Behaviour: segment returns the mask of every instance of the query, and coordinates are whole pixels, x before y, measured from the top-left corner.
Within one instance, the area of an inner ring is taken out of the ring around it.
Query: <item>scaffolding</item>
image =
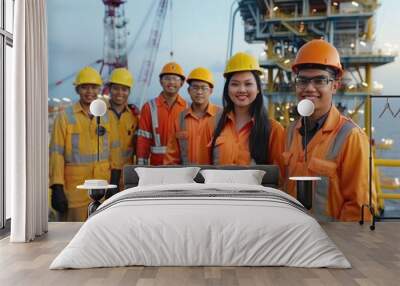
[[[290,116],[294,112],[293,83],[291,75],[291,64],[298,50],[303,44],[312,39],[322,38],[333,44],[338,50],[341,56],[341,62],[346,71],[341,87],[336,97],[339,109],[357,121],[359,114],[363,114],[364,124],[359,122],[361,126],[366,126],[370,116],[367,95],[379,92],[379,86],[374,86],[371,73],[373,67],[393,62],[396,55],[373,49],[374,37],[374,14],[379,5],[376,0],[352,1],[308,0],[242,0],[238,2],[240,13],[244,23],[245,40],[249,43],[265,43],[265,50],[260,57],[260,65],[266,69],[265,76],[265,93],[268,99],[270,115],[274,117],[284,125],[295,119]]]
[[[127,39],[128,33],[126,25],[129,22],[125,16],[124,4],[126,0],[103,0],[105,7],[105,14],[103,22],[104,26],[104,35],[103,58],[102,65],[100,71],[104,78],[107,78],[116,67],[127,67],[128,63],[127,56]]]
[[[331,43],[338,49],[345,72],[340,89],[334,97],[338,108],[342,113],[351,117],[362,126],[371,138],[371,128],[367,128],[371,122],[371,97],[377,97],[382,87],[372,81],[372,68],[390,63],[395,60],[396,54],[374,49],[374,14],[379,5],[377,0],[340,1],[324,0],[238,0],[240,14],[244,22],[245,40],[249,43],[265,43],[265,50],[260,56],[260,64],[265,70],[265,95],[268,100],[268,110],[270,115],[286,126],[295,119],[296,111],[291,65],[298,50],[303,44],[312,39],[324,39]],[[400,183],[380,175],[378,168],[383,166],[400,167],[400,160],[386,159],[376,159],[373,167],[379,204],[378,208],[383,211],[383,199],[400,199],[400,194],[384,193],[382,189],[396,190],[400,189]]]

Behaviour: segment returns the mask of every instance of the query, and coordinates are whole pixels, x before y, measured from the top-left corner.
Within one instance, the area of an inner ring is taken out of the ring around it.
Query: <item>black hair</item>
[[[249,138],[249,147],[251,158],[258,164],[267,164],[269,159],[268,149],[271,125],[266,109],[264,105],[261,82],[259,75],[255,71],[251,71],[256,81],[257,87],[259,91],[255,99],[251,104],[249,111],[251,117],[254,118],[254,124],[251,130]],[[214,157],[214,151],[216,140],[220,135],[226,123],[227,115],[229,112],[234,111],[234,104],[230,98],[228,92],[228,87],[232,77],[233,73],[227,75],[223,91],[223,112],[216,126],[211,146],[211,157],[213,163]]]
[[[214,87],[212,84],[206,81],[199,79],[189,79],[191,80],[187,80],[187,82],[190,88],[192,82],[194,81],[198,81],[203,82],[207,84],[208,84],[209,87],[212,88]]]
[[[329,66],[318,64],[300,64],[296,69],[296,73],[297,75],[299,71],[307,69],[317,69],[324,70],[330,73],[334,79],[338,79],[339,74],[339,70],[336,68]]]
[[[185,82],[185,77],[179,74],[171,73],[163,73],[159,75],[159,79],[162,80],[162,77],[165,75],[175,75],[180,77],[183,83]]]

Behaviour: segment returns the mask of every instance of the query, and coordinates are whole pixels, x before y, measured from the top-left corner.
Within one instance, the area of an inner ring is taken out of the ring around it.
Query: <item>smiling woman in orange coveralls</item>
[[[251,55],[244,53],[236,53],[228,62],[225,69],[224,76],[226,79],[223,94],[223,112],[217,125],[211,145],[213,163],[217,165],[243,165],[266,164],[278,164],[282,152],[284,147],[284,129],[277,121],[268,118],[267,111],[264,105],[261,84],[260,76],[262,72],[256,59]]]

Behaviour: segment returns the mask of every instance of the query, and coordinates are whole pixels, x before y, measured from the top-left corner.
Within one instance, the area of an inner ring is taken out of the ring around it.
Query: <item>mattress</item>
[[[348,268],[352,266],[313,217],[309,215],[302,205],[292,197],[276,189],[255,185],[227,184],[192,184],[183,184],[148,186],[140,186],[123,191],[104,202],[95,213],[85,222],[72,240],[50,265],[50,269],[109,267],[140,265],[149,266],[276,266]]]

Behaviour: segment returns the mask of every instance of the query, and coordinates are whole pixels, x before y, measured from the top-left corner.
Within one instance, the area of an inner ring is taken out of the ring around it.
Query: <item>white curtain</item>
[[[14,32],[14,46],[13,50],[14,62],[12,95],[6,98],[6,187],[11,190],[11,233],[10,242],[28,242],[43,234],[48,228],[48,117],[47,102],[48,94],[47,21],[45,0],[21,0],[15,1]]]

